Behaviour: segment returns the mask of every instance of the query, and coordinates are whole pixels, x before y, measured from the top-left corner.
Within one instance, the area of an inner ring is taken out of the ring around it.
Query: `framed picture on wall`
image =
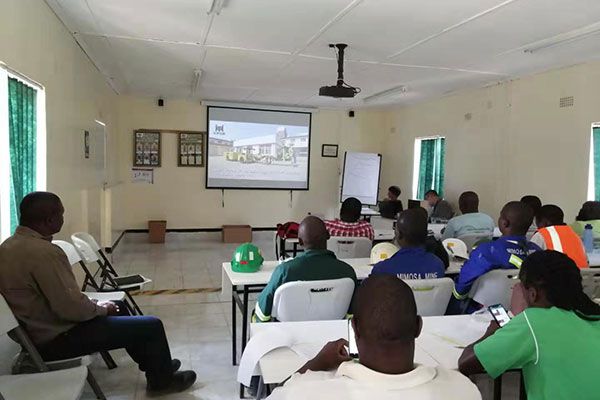
[[[204,142],[205,132],[180,132],[178,135],[178,166],[183,167],[204,167],[204,150],[205,146]]]
[[[322,147],[322,157],[326,157],[337,158],[338,156],[338,145],[334,144],[323,144]]]
[[[143,130],[136,130],[134,133],[134,143],[133,166],[138,167],[161,167],[161,132],[157,131]]]

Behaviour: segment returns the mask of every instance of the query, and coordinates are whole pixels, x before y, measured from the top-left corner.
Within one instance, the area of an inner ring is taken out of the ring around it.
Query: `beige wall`
[[[380,152],[385,130],[385,113],[371,111],[357,112],[355,118],[349,118],[344,111],[319,111],[314,114],[312,122],[310,183],[310,191],[294,191],[290,200],[290,191],[242,190],[226,190],[223,208],[221,190],[205,190],[205,169],[177,167],[176,152],[177,135],[163,132],[162,141],[162,166],[154,171],[154,185],[131,183],[132,147],[133,130],[139,128],[194,130],[204,131],[206,126],[206,109],[197,102],[167,100],[164,108],[158,108],[153,99],[119,97],[119,154],[121,161],[119,180],[123,183],[113,188],[113,226],[117,229],[145,228],[148,219],[167,219],[169,228],[214,228],[226,224],[244,223],[257,227],[271,227],[280,221],[297,220],[309,212],[325,214],[330,217],[337,213],[339,190],[339,177],[342,166],[344,150]],[[322,143],[340,144],[338,159],[322,158],[320,153]]]
[[[59,238],[76,231],[90,229],[99,231],[100,212],[97,208],[101,197],[101,184],[97,181],[98,172],[93,160],[83,158],[83,131],[100,129],[94,120],[98,119],[106,123],[109,137],[109,149],[113,143],[110,137],[116,129],[113,106],[116,97],[101,75],[81,50],[67,30],[43,1],[35,0],[3,0],[0,15],[0,59],[11,68],[25,74],[45,87],[46,95],[47,133],[47,189],[60,195],[66,208],[65,224]],[[111,159],[109,164],[116,165],[116,159]],[[108,150],[108,155],[116,152]]]
[[[465,190],[475,190],[480,194],[482,210],[496,216],[504,203],[530,193],[539,195],[544,203],[555,203],[563,208],[569,221],[573,219],[582,202],[586,200],[591,123],[600,121],[600,94],[596,88],[600,86],[600,63],[591,63],[540,74],[486,88],[462,92],[419,105],[390,110],[384,153],[384,165],[382,186],[393,183],[401,184],[404,200],[411,197],[412,188],[414,140],[418,137],[440,134],[446,136],[446,197],[455,204],[459,194]],[[574,96],[574,107],[559,109],[559,97]],[[471,120],[464,118],[470,112]]]

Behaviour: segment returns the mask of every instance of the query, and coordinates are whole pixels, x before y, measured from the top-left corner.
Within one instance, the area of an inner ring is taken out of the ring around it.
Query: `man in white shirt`
[[[491,240],[495,226],[495,223],[489,215],[479,212],[479,197],[474,191],[466,191],[461,194],[459,198],[459,207],[462,215],[454,217],[449,220],[441,239],[454,238],[459,238],[470,235],[475,235],[488,236]]]
[[[352,324],[361,361],[351,359],[346,349],[348,343],[344,338],[328,343],[315,358],[309,361],[282,387],[275,390],[269,399],[273,400],[296,399],[345,399],[420,399],[472,400],[481,399],[481,395],[474,384],[459,372],[437,367],[414,364],[415,340],[422,328],[422,318],[417,315],[414,297],[408,285],[401,280],[389,275],[369,276],[357,290]]]

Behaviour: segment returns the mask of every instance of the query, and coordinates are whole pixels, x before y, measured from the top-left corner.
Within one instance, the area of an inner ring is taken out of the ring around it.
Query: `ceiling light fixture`
[[[191,95],[194,96],[199,90],[201,79],[202,74],[202,70],[198,69],[194,70],[191,86]]]
[[[533,53],[550,48],[566,44],[592,36],[600,33],[600,23],[595,23],[590,25],[567,32],[559,34],[549,38],[524,46],[524,53]]]
[[[369,96],[364,99],[364,102],[372,102],[383,99],[386,99],[406,94],[408,90],[407,86],[403,85],[400,85]]]
[[[212,3],[209,10],[207,14],[213,14],[220,15],[220,14],[222,10],[226,5],[226,0],[212,0]]]

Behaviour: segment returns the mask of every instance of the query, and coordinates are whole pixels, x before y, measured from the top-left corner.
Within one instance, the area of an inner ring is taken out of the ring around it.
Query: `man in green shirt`
[[[487,372],[493,379],[510,369],[522,369],[528,400],[552,400],[590,400],[599,398],[596,372],[600,363],[600,306],[594,303],[583,291],[580,272],[572,259],[562,253],[546,250],[532,254],[523,262],[519,276],[521,282],[514,287],[511,308],[516,316],[501,328],[493,321],[482,339],[466,348],[459,361],[459,370],[466,375]]]
[[[302,254],[278,266],[274,271],[268,284],[259,295],[252,322],[267,322],[271,320],[271,314],[274,296],[278,287],[288,282],[297,281],[308,281],[350,278],[354,281],[356,286],[357,279],[354,269],[348,264],[337,259],[334,253],[327,249],[327,241],[330,236],[323,221],[315,216],[308,216],[300,224],[298,233],[299,243],[306,249]]]

